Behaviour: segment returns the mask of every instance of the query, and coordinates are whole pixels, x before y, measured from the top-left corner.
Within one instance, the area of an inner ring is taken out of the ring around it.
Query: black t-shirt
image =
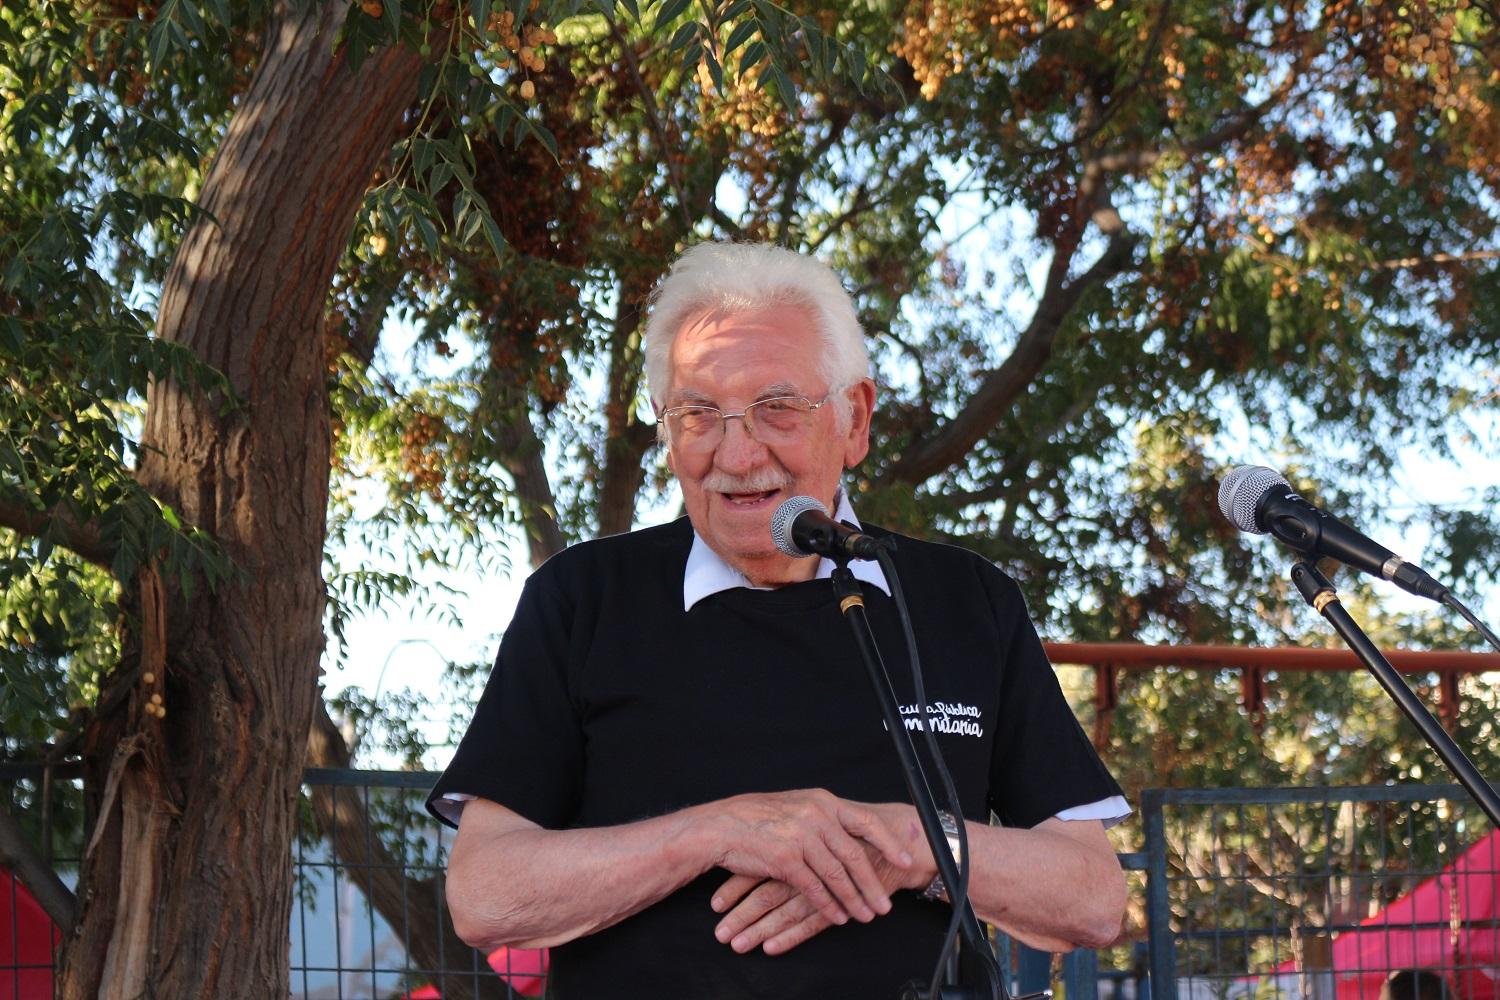
[[[714,594],[683,611],[683,576],[694,535],[687,520],[581,544],[552,557],[528,581],[471,724],[430,799],[461,792],[498,802],[546,828],[608,827],[747,792],[819,787],[860,802],[909,801],[880,710],[828,579],[763,591],[740,588]],[[989,563],[959,548],[899,537],[895,559],[914,624],[937,738],[968,817],[1027,828],[1066,809],[1121,794],[1062,697],[1015,582]],[[549,995],[566,998],[865,998],[897,995],[903,982],[929,977],[949,914],[948,907],[899,892],[889,915],[828,929],[783,956],[737,955],[714,939],[710,895],[728,874],[715,869],[651,907],[593,935],[553,948]],[[865,586],[866,611],[904,713],[914,720],[915,704],[904,642],[893,601],[876,587]]]

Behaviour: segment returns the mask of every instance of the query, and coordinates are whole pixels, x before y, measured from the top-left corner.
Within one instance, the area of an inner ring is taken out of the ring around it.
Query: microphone
[[[889,539],[877,539],[831,517],[823,503],[809,496],[796,496],[783,501],[772,515],[771,530],[775,545],[782,552],[795,558],[819,555],[842,561],[852,559],[873,560],[891,547]]]
[[[1449,590],[1430,575],[1302,498],[1278,472],[1261,466],[1240,466],[1230,471],[1221,482],[1218,498],[1222,514],[1239,530],[1259,534],[1269,533],[1304,556],[1334,558],[1357,570],[1389,580],[1410,593],[1444,603],[1450,596]]]

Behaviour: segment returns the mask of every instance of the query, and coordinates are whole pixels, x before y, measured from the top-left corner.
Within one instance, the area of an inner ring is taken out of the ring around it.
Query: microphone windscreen
[[[1272,486],[1281,486],[1291,491],[1290,485],[1283,476],[1270,468],[1246,465],[1234,468],[1222,480],[1218,495],[1219,506],[1225,518],[1242,531],[1260,534],[1267,533],[1256,522],[1256,509],[1260,500]]]
[[[798,516],[809,510],[816,510],[827,516],[827,507],[815,498],[803,495],[789,498],[781,503],[772,515],[771,528],[774,543],[779,551],[794,558],[806,557],[816,554],[799,548],[793,537],[793,523]]]

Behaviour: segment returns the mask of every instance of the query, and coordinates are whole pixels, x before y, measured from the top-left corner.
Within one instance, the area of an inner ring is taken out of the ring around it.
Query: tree
[[[219,373],[217,386],[152,367],[134,477],[114,480],[129,502],[166,521],[175,544],[205,537],[234,568],[195,585],[198,564],[168,576],[152,541],[80,516],[110,508],[85,476],[106,462],[80,461],[81,483],[32,478],[37,451],[13,439],[8,453],[23,492],[8,495],[9,523],[117,570],[126,617],[120,660],[101,674],[99,692],[79,735],[93,825],[79,881],[78,915],[65,948],[59,991],[64,995],[259,995],[287,988],[285,935],[252,930],[285,925],[291,901],[289,849],[306,735],[314,718],[324,599],[320,575],[330,451],[322,328],[327,289],[374,169],[383,161],[417,92],[422,60],[407,46],[374,51],[356,70],[335,41],[349,11],[344,4],[282,5],[261,14],[267,45],[203,181],[201,197],[164,278],[154,335],[185,368]],[[58,44],[83,42],[82,94],[122,82],[89,62],[143,55],[141,35],[110,38],[109,10],[95,8],[82,21],[56,6],[6,15],[7,39],[40,91],[11,112],[18,146],[61,143],[56,130],[71,122],[75,171],[88,158],[89,114],[108,115],[107,104],[76,98]],[[12,231],[6,291],[15,298],[13,354],[34,365],[54,328],[86,343],[144,333],[138,313],[129,330],[68,327],[115,317],[118,300],[54,317],[33,297],[34,239],[87,214],[50,213],[20,175],[8,185],[43,222],[39,231]],[[45,292],[66,299],[76,274],[93,279],[88,228],[53,239],[68,252]],[[76,442],[70,406],[53,429],[38,427],[54,460]],[[151,40],[151,62],[160,69],[176,22],[162,20]],[[312,134],[328,137],[316,156],[302,144]],[[131,241],[135,225],[113,234]]]
[[[876,453],[850,486],[864,517],[977,547],[1015,573],[1054,632],[1083,638],[1262,639],[1299,635],[1267,563],[1211,514],[1215,477],[1250,442],[1317,476],[1340,509],[1372,513],[1363,469],[1420,440],[1445,448],[1495,415],[1481,371],[1497,354],[1495,11],[1486,4],[941,2],[879,4],[662,3],[635,19],[632,6],[348,3],[223,5],[182,1],[157,6],[99,3],[0,12],[6,102],[0,345],[9,366],[0,479],[6,562],[6,719],[48,715],[51,755],[81,759],[96,824],[64,970],[69,994],[152,985],[174,997],[283,989],[286,911],[293,808],[307,733],[326,733],[315,691],[323,634],[325,534],[417,539],[417,562],[472,553],[481,525],[519,520],[536,562],[570,539],[619,529],[671,497],[642,401],[639,325],[647,293],[683,243],[708,236],[771,239],[824,255],[849,278],[875,350],[883,394]],[[1446,565],[1471,585],[1494,579],[1497,527],[1484,511],[1425,512]],[[410,574],[329,573],[334,633],[359,608],[411,587]],[[419,327],[418,371],[403,383],[376,364],[381,324],[394,314]],[[375,516],[356,516],[344,488],[360,478],[384,482],[392,502]],[[1002,219],[1019,247],[1000,267],[980,242]],[[7,753],[35,752],[44,732],[7,725]],[[1313,428],[1358,460],[1299,445]]]

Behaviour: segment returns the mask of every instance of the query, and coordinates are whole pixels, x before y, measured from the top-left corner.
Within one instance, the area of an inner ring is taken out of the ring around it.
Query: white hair
[[[819,371],[833,390],[848,387],[869,375],[869,356],[852,300],[833,270],[819,260],[775,245],[708,241],[691,247],[680,256],[652,295],[645,335],[645,370],[653,404],[662,407],[671,378],[671,347],[683,325],[698,314],[715,309],[738,312],[788,304],[806,307],[823,342]],[[835,405],[843,423],[853,404],[841,393]]]

